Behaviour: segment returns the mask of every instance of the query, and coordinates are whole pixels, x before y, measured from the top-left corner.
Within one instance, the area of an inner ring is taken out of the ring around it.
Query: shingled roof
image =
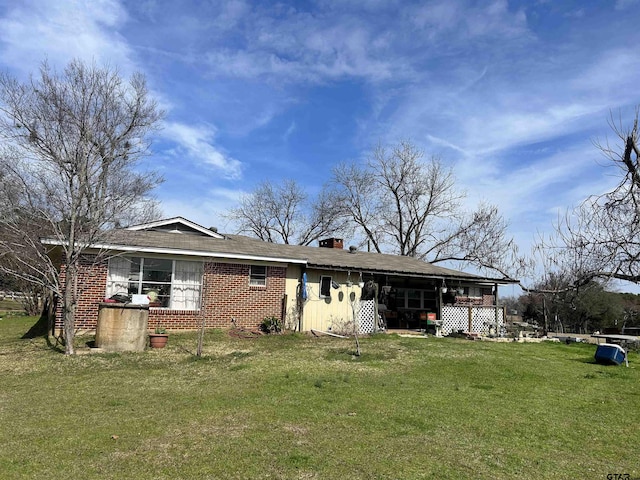
[[[184,229],[184,225],[173,230],[167,227],[177,223],[181,224],[186,220],[179,217],[160,222],[155,222],[147,229],[142,226],[111,231],[102,243],[93,247],[117,251],[181,255],[244,260],[254,260],[301,264],[311,268],[397,275],[431,278],[452,278],[477,282],[486,282],[504,284],[515,282],[510,279],[500,279],[484,277],[434,265],[416,258],[396,255],[307,246],[278,244],[240,235],[222,234],[215,232],[209,235],[204,227]],[[197,225],[187,221],[190,226]]]

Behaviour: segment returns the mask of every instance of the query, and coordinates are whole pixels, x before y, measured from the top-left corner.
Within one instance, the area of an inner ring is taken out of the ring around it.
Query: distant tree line
[[[622,331],[623,327],[640,327],[640,295],[607,291],[600,282],[592,282],[579,289],[568,289],[553,293],[529,293],[516,297],[504,297],[503,301],[509,313],[518,315],[526,322],[537,325],[543,331],[554,332],[591,333],[598,331],[602,332],[606,329]]]

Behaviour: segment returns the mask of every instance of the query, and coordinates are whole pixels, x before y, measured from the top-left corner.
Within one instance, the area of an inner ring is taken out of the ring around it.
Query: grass
[[[353,341],[330,338],[313,338],[297,334],[246,339],[231,338],[223,331],[207,332],[203,357],[196,357],[197,334],[171,334],[168,348],[133,354],[97,354],[66,357],[48,346],[44,338],[20,339],[36,320],[17,316],[0,320],[0,471],[5,479],[31,478],[276,479],[399,479],[429,478],[544,479],[607,478],[607,474],[624,473],[640,478],[637,446],[640,442],[640,356],[630,353],[630,368],[601,366],[593,363],[594,345],[488,343],[443,338],[414,339],[378,335],[361,340],[363,356],[355,357]]]
[[[8,298],[2,298],[0,301],[0,317],[7,314],[12,315],[17,315],[15,314],[24,315],[24,309],[21,303],[15,300]]]

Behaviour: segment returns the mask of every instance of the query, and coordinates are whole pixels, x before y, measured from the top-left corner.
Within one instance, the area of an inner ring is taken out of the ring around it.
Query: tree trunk
[[[44,311],[47,316],[47,337],[50,338],[55,336],[55,322],[57,306],[57,296],[50,291],[46,293]]]
[[[206,317],[203,312],[202,314],[201,312],[201,324],[198,336],[198,342],[197,347],[196,356],[201,357],[202,355],[204,337],[206,326]]]
[[[65,296],[63,302],[63,327],[65,346],[65,355],[71,355],[75,354],[74,344],[75,328],[75,316],[77,304],[77,288],[78,266],[71,261],[66,267],[65,276]]]

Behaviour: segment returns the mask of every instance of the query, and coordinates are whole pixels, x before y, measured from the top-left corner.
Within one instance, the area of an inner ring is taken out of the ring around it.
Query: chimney
[[[321,240],[319,242],[319,247],[324,248],[343,249],[343,239],[335,238],[331,238],[327,239]]]

